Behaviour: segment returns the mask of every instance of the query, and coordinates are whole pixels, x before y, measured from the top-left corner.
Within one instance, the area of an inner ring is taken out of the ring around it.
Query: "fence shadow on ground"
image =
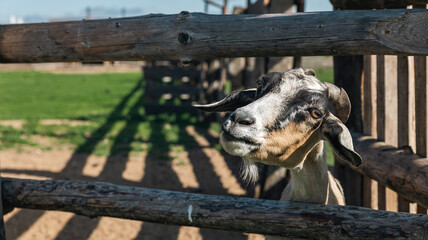
[[[136,85],[121,101],[110,114],[102,125],[91,134],[89,138],[75,150],[62,171],[57,173],[46,171],[28,170],[2,169],[2,172],[34,175],[56,179],[103,181],[123,185],[134,186],[192,192],[196,191],[201,193],[226,195],[228,192],[223,185],[218,174],[214,170],[209,156],[202,150],[207,147],[195,145],[185,147],[197,181],[199,185],[199,189],[187,188],[183,187],[177,174],[172,168],[172,160],[159,160],[157,153],[153,148],[149,148],[145,161],[144,174],[143,179],[139,182],[123,179],[122,174],[126,167],[132,148],[133,137],[138,131],[139,123],[143,120],[147,120],[140,110],[143,106],[143,93],[130,109],[126,117],[125,125],[115,138],[103,169],[98,177],[93,177],[81,175],[91,153],[95,151],[96,146],[103,140],[117,122],[124,119],[120,117],[130,100],[142,91],[142,79]],[[88,239],[100,223],[100,219],[92,219],[82,216],[74,215],[59,232],[55,239]],[[17,239],[30,229],[43,215],[44,211],[34,210],[21,210],[6,221],[7,239]],[[175,239],[179,236],[180,226],[157,224],[144,222],[135,239]],[[150,121],[151,133],[147,142],[159,143],[161,139],[165,149],[172,149],[162,131],[162,126],[167,123],[157,118]],[[199,233],[203,239],[247,239],[248,237],[242,233],[205,229],[200,229]],[[228,158],[227,164],[234,176],[239,179],[239,170],[240,160],[223,154],[223,157]],[[180,126],[179,139],[195,139],[185,129],[185,125]],[[240,186],[245,189],[246,183],[239,182]],[[247,190],[247,196],[251,196],[252,192]],[[219,141],[211,137],[209,141]],[[203,135],[202,131],[198,129],[198,134]],[[118,153],[122,157],[117,157]]]

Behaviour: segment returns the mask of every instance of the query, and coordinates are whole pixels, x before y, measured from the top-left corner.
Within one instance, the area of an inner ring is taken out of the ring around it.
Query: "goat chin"
[[[235,139],[226,138],[224,132],[222,132],[221,135],[221,143],[225,151],[230,154],[236,156],[242,157],[244,158],[253,151],[257,149],[259,147],[256,145],[247,143],[247,142],[241,140]]]
[[[257,182],[259,174],[257,164],[250,160],[244,158],[258,147],[254,146],[256,145],[249,144],[243,141],[226,139],[222,131],[221,138],[221,143],[225,151],[231,155],[238,156],[242,158],[242,163],[240,173],[241,177],[246,183],[250,184],[254,184]]]

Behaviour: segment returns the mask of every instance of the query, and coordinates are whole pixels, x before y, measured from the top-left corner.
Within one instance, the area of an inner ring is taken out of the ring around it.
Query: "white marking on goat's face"
[[[291,168],[298,166],[312,147],[322,138],[320,128],[323,117],[328,114],[324,84],[311,75],[306,75],[302,69],[296,69],[283,73],[270,73],[263,76],[259,79],[256,101],[235,110],[226,121],[223,126],[223,131],[221,138],[224,149],[230,154],[240,156],[248,160]]]

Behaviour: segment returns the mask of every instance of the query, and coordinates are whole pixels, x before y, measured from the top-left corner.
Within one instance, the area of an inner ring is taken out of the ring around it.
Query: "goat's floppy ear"
[[[323,132],[326,139],[330,144],[334,152],[340,157],[344,160],[348,161],[353,165],[357,167],[361,164],[362,160],[360,155],[354,151],[352,139],[350,132],[347,128],[338,118],[331,114],[329,114],[324,121]]]
[[[256,97],[256,95],[257,89],[253,88],[255,89],[250,89],[239,91],[239,90],[231,92],[230,94],[223,99],[217,102],[209,104],[202,105],[198,104],[193,104],[194,107],[204,111],[211,112],[230,112],[234,111],[238,108],[246,105],[254,101]]]

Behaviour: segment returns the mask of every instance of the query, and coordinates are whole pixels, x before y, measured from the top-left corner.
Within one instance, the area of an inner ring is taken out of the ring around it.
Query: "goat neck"
[[[286,201],[295,201],[316,203],[329,204],[336,204],[343,205],[345,204],[343,196],[342,190],[336,179],[334,179],[328,169],[326,161],[326,154],[323,140],[318,142],[305,157],[302,165],[290,170],[291,178],[289,183],[282,194],[281,200]]]

